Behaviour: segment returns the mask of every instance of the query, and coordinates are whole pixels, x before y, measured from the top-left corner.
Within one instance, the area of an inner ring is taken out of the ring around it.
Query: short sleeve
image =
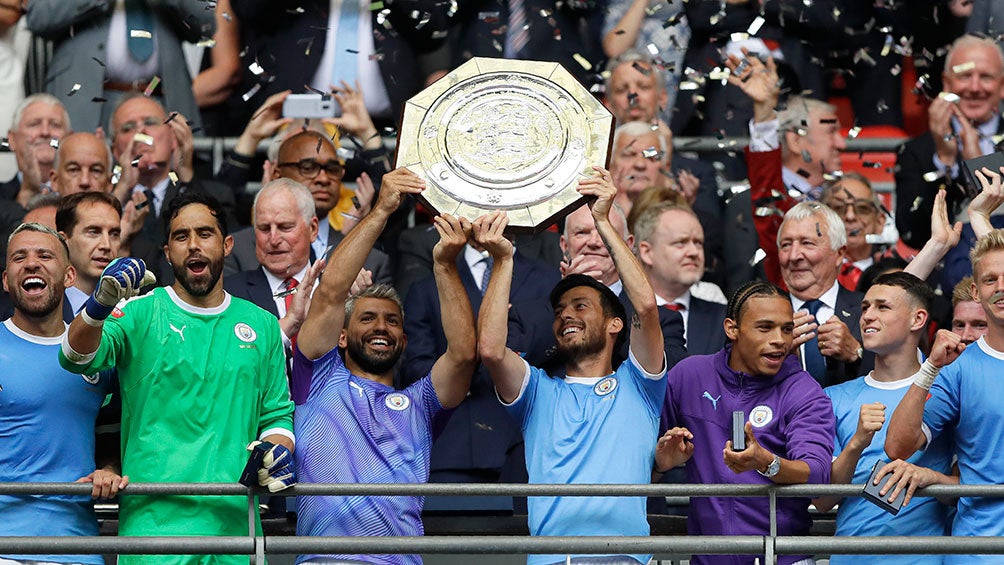
[[[550,378],[542,369],[530,366],[524,359],[524,364],[526,368],[523,384],[519,394],[513,402],[508,404],[500,400],[507,411],[516,421],[520,423],[521,428],[524,432],[531,416],[533,407],[538,395],[540,384]]]

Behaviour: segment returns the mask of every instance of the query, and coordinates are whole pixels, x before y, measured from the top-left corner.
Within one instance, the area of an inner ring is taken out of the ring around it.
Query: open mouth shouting
[[[24,295],[30,297],[43,295],[48,287],[48,284],[40,277],[36,275],[32,275],[25,278],[20,285]]]

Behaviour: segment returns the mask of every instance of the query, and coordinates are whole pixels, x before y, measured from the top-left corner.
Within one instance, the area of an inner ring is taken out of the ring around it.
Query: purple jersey
[[[295,404],[294,425],[297,439],[295,460],[300,483],[423,483],[428,481],[432,441],[431,424],[433,416],[442,409],[429,375],[402,391],[349,373],[338,350],[334,348],[316,361],[307,360],[297,349],[293,359],[292,391]],[[322,536],[418,536],[424,533],[421,517],[424,497],[326,496],[299,496],[297,500],[298,514],[297,535]],[[422,563],[417,555],[336,555],[324,557],[392,565]],[[298,563],[320,556],[300,555]]]

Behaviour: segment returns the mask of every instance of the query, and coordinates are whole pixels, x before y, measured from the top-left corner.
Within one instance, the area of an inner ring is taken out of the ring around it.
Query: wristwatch
[[[765,470],[762,471],[758,469],[757,472],[763,476],[768,478],[772,478],[778,474],[780,470],[781,464],[779,456],[775,454],[772,460],[768,465]]]

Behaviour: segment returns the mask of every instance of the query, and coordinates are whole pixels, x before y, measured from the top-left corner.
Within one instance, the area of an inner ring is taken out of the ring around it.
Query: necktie
[[[838,277],[838,282],[847,289],[852,291],[856,290],[863,271],[852,262],[845,262],[841,267]]]
[[[331,84],[340,88],[340,81],[344,81],[350,86],[354,85],[357,77],[359,40],[358,35],[360,12],[359,0],[342,0],[335,42],[335,51],[333,61]]]
[[[667,303],[662,306],[668,309],[677,312],[681,312],[685,310],[685,305],[677,303]]]
[[[485,294],[491,276],[493,265],[493,258],[489,256],[481,260],[481,262],[484,262],[486,266],[485,270],[482,276],[480,288],[482,296]]]
[[[521,57],[521,52],[528,42],[529,34],[527,27],[526,9],[524,4],[524,0],[508,0],[509,18],[506,39],[504,58],[517,59]]]
[[[294,277],[288,277],[284,282],[286,291],[290,291],[296,288],[299,283]],[[296,293],[289,292],[284,297],[285,306],[287,315],[291,307]],[[297,334],[290,336],[291,345],[291,349],[295,351],[296,348]]]
[[[154,22],[152,14],[143,0],[124,0],[128,38],[127,43],[129,52],[134,60],[141,63],[147,61],[152,55],[154,51],[153,35],[154,29]],[[140,33],[134,36],[134,32],[145,32],[151,34],[151,37],[142,37]]]
[[[804,358],[806,369],[820,384],[824,384],[825,379],[826,367],[825,359],[819,350],[818,338],[815,336],[804,344]],[[820,300],[816,299],[805,302],[804,307],[815,317],[823,304]],[[817,324],[819,322],[817,317]]]

